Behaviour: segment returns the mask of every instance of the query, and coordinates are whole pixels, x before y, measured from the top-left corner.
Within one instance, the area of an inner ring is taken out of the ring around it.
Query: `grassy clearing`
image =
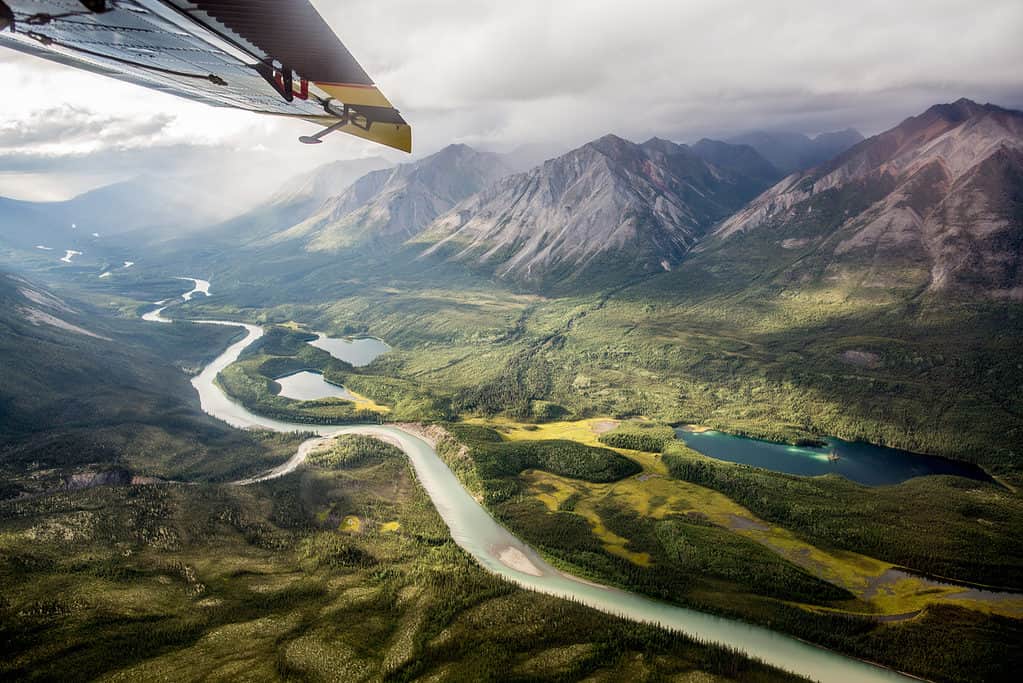
[[[353,398],[353,403],[356,411],[365,411],[374,412],[383,415],[390,413],[392,409],[389,406],[383,405],[359,393],[348,388],[349,392]]]
[[[570,498],[576,511],[589,509],[585,500],[613,497],[615,501],[640,516],[661,520],[673,515],[695,515],[766,546],[819,577],[863,597],[875,582],[898,563],[923,570],[914,563],[875,559],[864,544],[858,542],[844,548],[829,540],[842,535],[834,529],[808,536],[786,519],[764,515],[756,506],[746,507],[729,498],[725,483],[733,481],[736,469],[767,479],[754,488],[761,493],[753,499],[774,501],[782,507],[815,505],[813,514],[833,527],[850,528],[874,538],[885,538],[885,529],[894,535],[900,522],[908,524],[907,514],[893,510],[883,514],[869,514],[870,502],[855,502],[881,493],[891,504],[904,497],[903,506],[916,510],[921,524],[933,527],[933,512],[912,491],[948,488],[945,498],[964,486],[973,493],[960,496],[959,509],[983,503],[993,507],[989,511],[991,519],[1015,519],[1013,494],[989,485],[952,478],[925,478],[894,487],[870,489],[839,478],[807,479],[768,472],[708,459],[676,441],[669,448],[668,462],[679,454],[721,469],[720,485],[708,486],[671,477],[664,458],[656,454],[620,449],[615,449],[644,467],[643,476],[627,478],[606,486],[596,486],[541,472],[530,472],[522,477],[531,492],[551,510],[559,509]],[[953,587],[937,587],[931,582],[906,579],[885,595],[883,607],[878,596],[872,600],[887,614],[908,613],[934,601],[952,602],[1009,616],[1023,615],[1018,600],[959,600],[953,597],[960,589]],[[599,443],[602,418],[536,425],[497,421],[494,428],[508,439],[574,438],[589,445]],[[977,556],[984,557],[983,549],[991,543],[991,537],[969,539],[939,538],[916,525],[915,538],[893,536],[890,544],[902,546],[945,544],[948,558],[964,554],[954,549],[975,547]],[[770,490],[770,481],[806,486],[806,498],[794,500],[787,492]],[[986,528],[988,533],[999,533],[1003,544],[1012,536],[1007,529],[975,522],[971,525]],[[957,529],[954,510],[944,510],[942,528]],[[858,506],[853,522],[843,517]]]
[[[675,478],[716,490],[747,506],[761,518],[794,531],[802,539],[826,547],[868,554],[916,570],[988,585],[1021,588],[1023,557],[1016,541],[1023,530],[1023,503],[1017,495],[995,484],[954,477],[921,477],[893,486],[868,488],[838,477],[803,478],[727,463],[705,457],[678,443],[663,457]]]
[[[446,425],[462,442],[447,438],[438,443],[438,451],[471,493],[481,501],[492,504],[511,499],[521,491],[515,475],[534,468],[549,470],[576,479],[594,482],[615,481],[639,472],[641,467],[630,459],[611,449],[564,439],[537,439],[503,440],[498,431],[484,426],[460,423]]]
[[[844,550],[815,545],[779,525],[769,523],[716,490],[670,477],[661,455],[625,449],[614,449],[643,467],[643,473],[607,483],[591,482],[534,469],[501,480],[465,478],[472,470],[465,466],[497,432],[509,443],[575,438],[586,445],[597,444],[608,420],[595,418],[587,420],[532,424],[497,419],[488,430],[480,419],[470,427],[453,430],[464,446],[439,449],[468,484],[482,489],[481,497],[500,520],[565,570],[663,599],[771,625],[845,651],[931,675],[936,671],[923,652],[901,652],[889,647],[894,628],[911,629],[914,641],[936,647],[943,637],[941,630],[975,618],[949,609],[965,606],[991,620],[1023,616],[1023,601],[1015,598],[996,600],[897,572],[891,563]],[[888,623],[876,619],[889,615],[931,614],[938,609],[949,620],[942,628],[926,617]],[[970,647],[991,645],[973,631]],[[952,677],[970,677],[965,669],[953,672]]]

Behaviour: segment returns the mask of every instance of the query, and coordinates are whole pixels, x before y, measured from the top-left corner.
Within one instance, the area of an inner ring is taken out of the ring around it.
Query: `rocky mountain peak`
[[[964,97],[953,102],[933,105],[924,113],[924,117],[939,117],[953,124],[958,124],[972,117],[981,116],[988,113],[1006,111],[1001,108],[991,104],[981,104]]]
[[[678,153],[684,149],[684,146],[662,138],[657,137],[653,137],[639,145],[645,150],[665,154],[673,154]]]
[[[709,226],[735,209],[769,183],[747,177],[736,167],[719,167],[695,154],[689,147],[654,138],[640,145],[615,135],[606,135],[522,174],[511,176],[458,205],[416,238],[426,257],[442,257],[495,273],[499,277],[535,287],[608,276],[627,277],[667,270],[675,266]]]
[[[865,268],[870,261],[875,272],[899,264],[907,279],[933,290],[965,292],[995,297],[1023,298],[1023,256],[1018,247],[1022,235],[1020,181],[1023,176],[1023,113],[962,99],[949,104],[937,105],[885,132],[864,141],[821,168],[788,177],[723,223],[715,234],[721,240],[752,231],[773,242],[815,251],[836,268]]]
[[[341,194],[329,200],[307,219],[265,241],[263,245],[297,241],[310,251],[329,251],[363,245],[401,242],[415,235],[438,216],[450,209],[458,202],[472,195],[510,172],[498,155],[479,151],[463,144],[452,144],[435,153],[417,161],[369,173],[353,183]]]

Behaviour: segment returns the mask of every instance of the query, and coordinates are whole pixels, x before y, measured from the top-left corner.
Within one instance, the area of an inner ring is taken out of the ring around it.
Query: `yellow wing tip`
[[[394,108],[388,99],[374,85],[368,85],[316,82],[317,86],[332,97],[346,104],[355,106],[359,105],[377,107]]]
[[[355,106],[379,107],[395,109],[389,100],[374,85],[365,85],[317,82],[316,85],[330,96],[345,104]],[[408,153],[412,153],[412,138],[411,127],[406,124],[376,122],[372,124],[369,131],[353,126],[345,126],[341,131]]]
[[[343,132],[408,153],[412,153],[412,136],[411,127],[406,124],[378,123],[371,124],[369,131],[350,124],[340,129]]]

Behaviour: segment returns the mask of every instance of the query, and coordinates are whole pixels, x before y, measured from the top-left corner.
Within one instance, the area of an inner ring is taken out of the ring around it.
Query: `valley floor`
[[[641,472],[610,483],[595,483],[538,469],[526,469],[516,476],[487,477],[487,431],[506,443],[554,443],[565,439],[595,447],[604,446],[597,440],[613,421],[597,418],[583,421],[534,424],[500,420],[474,420],[479,427],[449,426],[464,451],[448,448],[448,461],[464,481],[503,523],[565,571],[651,595],[655,598],[764,624],[844,652],[936,680],[1010,680],[1011,672],[1002,663],[1016,660],[1011,644],[1020,632],[1023,615],[1023,593],[986,590],[927,578],[888,561],[837,546],[829,540],[764,519],[716,490],[676,478],[672,458],[710,459],[673,444],[664,454],[612,448],[642,467]],[[967,498],[1003,498],[999,510],[1021,520],[1017,497],[990,484],[974,483],[965,492]],[[907,541],[901,529],[879,516],[848,523],[867,524],[871,533],[891,534]],[[959,503],[953,477],[950,482],[945,503]],[[828,507],[843,506],[842,497],[832,490]],[[961,551],[986,553],[989,548],[963,545]],[[895,498],[914,484],[890,487]],[[946,654],[940,661],[933,656],[939,649]],[[1000,541],[1007,547],[1014,533]],[[943,520],[931,520],[940,529]]]
[[[629,291],[585,298],[547,299],[492,290],[395,292],[364,286],[328,302],[244,307],[233,294],[183,303],[170,315],[280,323],[217,379],[221,387],[254,412],[298,422],[405,421],[446,425],[450,467],[499,520],[558,566],[580,575],[672,602],[769,626],[849,654],[941,681],[1009,680],[1021,664],[1015,646],[1023,633],[1023,557],[1015,541],[1023,531],[1023,501],[1011,488],[950,477],[927,477],[873,490],[837,478],[805,479],[711,461],[677,443],[658,452],[610,448],[623,465],[578,469],[577,454],[604,452],[600,436],[627,418],[692,423],[786,440],[829,433],[971,459],[1015,486],[1022,478],[1006,435],[1017,430],[1015,397],[996,402],[983,381],[927,404],[921,397],[965,374],[963,360],[942,357],[934,340],[885,338],[875,333],[892,311],[864,319],[826,317],[829,333],[807,344],[804,329],[743,328],[742,320],[710,322],[711,303],[669,307]],[[318,677],[314,667],[360,671],[369,679],[625,676],[639,680],[703,670],[742,680],[768,680],[778,675],[712,649],[509,587],[476,567],[452,542],[404,467],[386,462],[338,470],[309,467],[247,490],[203,484],[102,488],[2,503],[0,519],[4,581],[5,640],[19,655],[8,668],[12,675],[45,670],[54,654],[66,653],[88,675],[158,673],[187,663],[193,677]],[[366,367],[353,368],[306,344],[309,329],[375,334],[395,348]],[[298,370],[313,370],[366,400],[299,402],[278,397],[275,379]],[[143,622],[154,624],[150,644],[114,656]],[[842,359],[850,348],[885,359],[882,368],[850,366]],[[136,316],[146,300],[127,296],[106,300],[125,316]],[[980,331],[961,331],[971,363],[983,362],[974,350]],[[231,458],[215,471],[252,475]],[[252,650],[234,653],[228,645],[241,634]],[[1000,594],[967,583],[1013,589]],[[493,443],[504,449],[494,470]],[[156,466],[142,460],[141,475]]]

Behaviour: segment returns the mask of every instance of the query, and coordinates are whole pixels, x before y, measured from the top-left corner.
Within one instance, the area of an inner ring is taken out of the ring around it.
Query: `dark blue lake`
[[[679,428],[676,433],[689,447],[706,456],[725,461],[744,464],[784,473],[806,476],[837,474],[864,485],[873,486],[896,484],[918,476],[933,475],[953,475],[981,481],[992,481],[991,477],[977,466],[940,457],[920,454],[858,442],[849,442],[834,438],[826,439],[828,446],[819,448],[790,445],[731,435],[716,431],[694,432]]]

